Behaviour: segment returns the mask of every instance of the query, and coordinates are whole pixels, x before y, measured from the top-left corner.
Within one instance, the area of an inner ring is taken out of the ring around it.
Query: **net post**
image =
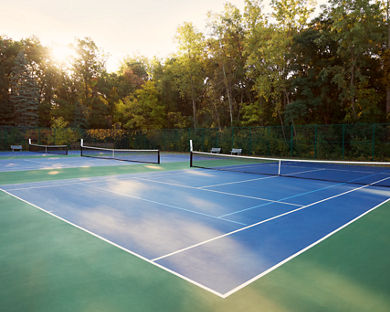
[[[278,163],[278,176],[282,175],[281,174],[281,161],[279,158]]]
[[[160,164],[160,150],[158,150],[157,153],[158,153],[158,157],[157,164]]]
[[[31,143],[31,137],[30,139],[29,137],[28,142],[29,145],[33,143]]]
[[[193,163],[193,142],[191,138],[189,142],[190,146],[190,167],[192,167]]]
[[[83,156],[83,138],[81,138],[80,141],[80,156]]]

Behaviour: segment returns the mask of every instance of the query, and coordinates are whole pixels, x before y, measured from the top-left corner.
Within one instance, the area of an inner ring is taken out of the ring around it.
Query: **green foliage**
[[[164,127],[166,121],[165,118],[165,111],[164,106],[160,104],[158,97],[158,93],[154,83],[150,81],[144,84],[141,89],[136,90],[134,94],[127,97],[122,101],[118,102],[116,107],[117,111],[117,119],[125,129],[160,129]]]
[[[178,28],[176,38],[179,45],[179,53],[176,59],[176,64],[173,68],[175,75],[176,84],[181,98],[192,105],[192,109],[193,125],[195,129],[197,126],[197,113],[198,99],[201,95],[205,78],[203,66],[204,51],[205,45],[202,33],[198,32],[191,23],[186,23]]]
[[[33,77],[33,69],[27,62],[24,51],[22,49],[15,58],[14,65],[11,72],[10,83],[10,98],[9,100],[14,110],[14,122],[16,126],[24,125],[31,126],[38,126],[38,115],[39,93],[37,82]]]
[[[387,122],[390,117],[390,59],[388,39],[388,24],[384,3],[378,0],[330,0],[314,18],[311,0],[270,0],[270,12],[263,10],[262,0],[246,0],[243,12],[228,2],[219,14],[209,14],[206,33],[199,32],[190,22],[178,27],[176,37],[178,45],[177,53],[163,60],[146,58],[141,56],[125,58],[117,72],[108,74],[105,67],[106,56],[90,37],[77,39],[74,44],[76,55],[69,67],[60,67],[53,63],[47,50],[36,37],[17,41],[0,36],[0,125],[38,125],[44,127],[55,126],[52,120],[60,120],[72,127],[139,130],[169,128],[216,128],[220,130],[234,126],[261,126],[280,125],[282,130],[290,125],[371,122]]]

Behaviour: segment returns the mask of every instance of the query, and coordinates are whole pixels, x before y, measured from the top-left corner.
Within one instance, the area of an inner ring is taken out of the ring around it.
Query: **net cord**
[[[301,159],[293,159],[271,158],[261,157],[249,156],[245,156],[225,154],[218,154],[218,157],[234,158],[241,159],[267,160],[268,160],[280,162],[279,167],[281,167],[281,162],[303,162],[301,163],[309,162],[313,163],[334,164],[341,164],[362,165],[367,165],[390,166],[390,162],[375,162],[371,161],[367,162],[357,161],[337,161],[323,160]],[[215,154],[207,152],[193,151],[194,154],[206,155],[210,155],[215,157]]]
[[[51,145],[35,144],[29,144],[29,146],[33,146],[45,148],[47,151],[47,148],[65,148],[68,146],[66,145]]]
[[[157,149],[119,149],[114,149],[98,147],[82,145],[81,147],[85,149],[90,149],[112,152],[114,157],[115,153],[116,152],[159,152],[159,150]]]
[[[111,152],[112,154],[112,159],[120,160],[124,160],[123,159],[117,158],[115,154],[117,152],[146,152],[148,153],[153,152],[157,153],[157,162],[150,162],[160,164],[160,150],[158,149],[150,149],[146,150],[142,149],[113,149],[97,147],[87,146],[83,145],[83,140],[81,140],[80,151],[81,149],[81,156],[95,157],[96,156],[85,155],[82,150],[89,150],[87,149],[96,150]],[[130,160],[129,161],[137,162],[141,162],[143,161]]]

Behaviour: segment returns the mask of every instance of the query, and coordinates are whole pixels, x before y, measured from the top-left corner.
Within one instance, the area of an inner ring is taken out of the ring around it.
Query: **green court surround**
[[[390,226],[390,202],[386,203],[324,241],[224,300],[163,270],[156,267],[5,193],[0,191],[0,311],[8,311],[166,311],[300,311],[390,311]],[[19,183],[57,179],[99,176],[160,170],[175,170],[187,168],[187,163],[168,163],[157,169],[147,165],[85,168],[73,168],[50,170],[42,170],[0,173],[0,184]]]

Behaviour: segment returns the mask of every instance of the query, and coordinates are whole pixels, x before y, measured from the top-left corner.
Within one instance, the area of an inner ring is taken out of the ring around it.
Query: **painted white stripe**
[[[225,221],[232,223],[243,225],[246,225],[243,223],[223,218],[224,217],[215,216],[203,213],[188,209],[173,205],[167,204],[160,202],[144,198],[130,194],[125,193],[116,191],[110,190],[106,188],[96,187],[96,186],[93,188],[101,190],[103,192],[109,192],[114,194],[123,196],[135,199],[140,200],[169,208],[188,212],[194,214],[203,216],[214,219]]]
[[[195,189],[207,192],[217,193],[227,195],[245,198],[252,199],[261,200],[269,202],[280,203],[293,206],[299,207],[303,206],[302,205],[291,203],[275,200],[268,199],[260,197],[245,195],[233,193],[214,190],[206,189],[180,184],[173,183],[163,182],[157,180],[149,179],[138,177],[134,177],[134,179],[137,179],[160,184],[167,185],[175,186],[184,188]]]
[[[259,180],[268,179],[273,178],[282,177],[285,175],[280,175],[280,172],[277,174],[265,177],[258,178],[245,180],[242,181],[232,182],[223,183],[211,185],[202,186],[199,188],[205,188],[218,186],[222,186],[234,184],[242,183]],[[320,171],[327,170],[325,169],[313,169],[311,170],[303,171],[292,173],[290,174],[296,174],[294,175],[300,174],[304,174],[304,173]],[[236,172],[227,170],[225,171],[232,172]],[[221,170],[219,171],[223,171],[225,170]]]
[[[152,261],[157,261],[171,256],[203,245],[225,237],[230,236],[234,234],[251,228],[259,225],[273,220],[307,208],[315,205],[347,194],[370,186],[381,182],[385,180],[390,179],[390,177],[377,181],[369,185],[366,185],[355,188],[342,193],[338,194],[332,196],[318,201],[301,207],[281,214],[272,217],[244,227],[215,237],[193,245],[183,248],[162,256],[152,259]]]
[[[190,186],[182,184],[174,183],[162,182],[157,180],[144,178],[144,177],[131,176],[129,179],[133,178],[134,179],[142,180],[155,183],[180,187],[184,188],[195,189],[210,192],[233,196],[270,202],[283,204],[298,207],[302,207],[302,205],[287,202],[278,200],[273,200],[261,197],[256,196],[244,195],[235,193],[219,191],[210,189],[206,189],[206,187],[239,183],[243,183],[258,180],[270,178],[276,178],[279,176],[273,176],[262,178],[258,178],[228,183],[218,184],[199,187]],[[84,178],[73,179],[64,183],[60,183],[52,181],[51,180],[51,184],[45,185],[37,185],[25,187],[13,188],[7,190],[11,191],[22,190],[40,188],[49,188],[54,187],[71,185],[78,184],[82,184],[104,182],[116,181],[115,178],[100,177],[92,180],[80,180]],[[123,175],[118,175],[118,177],[123,177]]]
[[[14,191],[32,189],[48,188],[55,187],[67,186],[77,184],[97,183],[113,181],[117,181],[118,180],[110,179],[98,179],[90,180],[89,178],[85,178],[89,180],[81,180],[84,178],[78,178],[80,179],[76,179],[69,181],[64,182],[66,183],[59,183],[54,180],[55,181],[47,181],[53,183],[46,185],[36,185],[25,187],[13,188],[9,188],[8,191]],[[39,182],[32,182],[35,183],[41,183]],[[61,181],[63,180],[58,180]]]
[[[284,264],[289,261],[320,243],[336,233],[364,216],[379,207],[385,204],[390,201],[390,198],[377,205],[355,218],[336,229],[315,242],[302,249],[296,253],[287,258],[258,275],[249,280],[233,289],[223,295],[223,299],[229,296],[250,284],[260,278],[276,269]]]
[[[221,186],[237,184],[249,182],[254,181],[262,180],[267,179],[276,178],[279,176],[275,175],[273,176],[269,176],[257,178],[250,179],[237,181],[231,182],[222,183],[209,185],[200,186],[199,188],[201,189],[210,187]]]
[[[249,280],[226,293],[222,294],[198,282],[194,281],[183,275],[161,265],[140,255],[117,244],[103,237],[54,214],[53,213],[42,208],[0,188],[0,191],[21,201],[54,217],[64,222],[89,234],[118,248],[151,264],[157,267],[183,279],[190,283],[195,285],[224,299],[248,285],[258,279],[282,265],[292,259],[321,242],[365,215],[389,201],[390,201],[390,198],[386,200],[380,204],[374,207],[332,232],[288,258],[282,261],[266,271]],[[371,185],[368,185],[348,191],[351,192]],[[349,192],[346,192],[333,197],[340,196]],[[375,183],[381,182],[381,180]],[[252,225],[251,227],[256,225]]]
[[[119,174],[107,176],[85,177],[78,178],[74,178],[58,180],[49,180],[44,182],[51,183],[46,185],[38,184],[43,182],[32,182],[22,183],[22,185],[29,184],[33,184],[35,185],[23,187],[9,188],[7,186],[17,185],[21,184],[14,184],[2,185],[7,187],[8,191],[41,188],[46,188],[69,185],[78,184],[90,183],[107,182],[122,180],[135,178],[134,174],[130,173],[125,174]],[[155,176],[156,172],[155,171],[149,172],[144,172],[140,174],[144,175],[153,175],[153,178],[158,178],[167,176],[172,176],[172,173],[174,173],[176,177],[178,170],[166,171],[167,174],[163,176],[159,175]],[[46,168],[49,169],[62,169],[60,168]],[[80,166],[83,167],[91,167],[89,166]]]
[[[48,214],[68,224],[89,234],[116,247],[153,265],[172,274],[181,278],[201,288],[222,298],[224,298],[222,294],[202,284],[190,279],[189,278],[159,264],[155,263],[141,255],[119,245],[103,237],[80,226],[73,223],[42,208],[19,197],[7,191],[0,188],[0,190],[6,194],[15,198],[27,204]]]
[[[111,192],[111,193],[128,197],[144,201],[171,208],[184,211],[191,213],[196,214],[215,219],[226,221],[230,223],[233,223],[241,225],[247,225],[245,223],[223,218],[225,217],[211,215],[180,207],[173,205],[163,203],[144,198],[130,194],[124,193],[122,192],[112,191],[106,188],[102,188],[97,186],[91,186],[97,189],[101,190],[104,192]],[[82,181],[74,181],[66,183],[55,184],[49,185],[43,185],[30,187],[9,189],[8,191],[16,191],[29,189],[40,188],[46,188],[71,185],[77,184],[98,183],[105,183],[111,180],[106,180],[100,179],[102,180]]]

